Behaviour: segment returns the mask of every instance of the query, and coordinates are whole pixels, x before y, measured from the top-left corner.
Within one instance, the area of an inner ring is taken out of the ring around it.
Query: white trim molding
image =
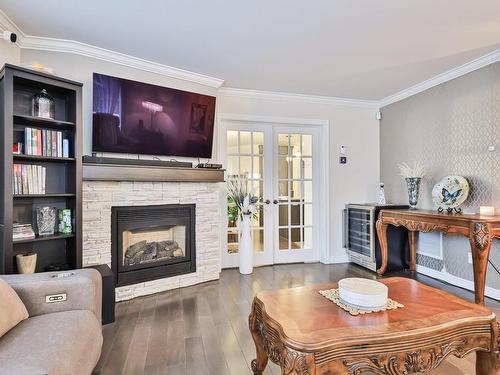
[[[446,72],[437,75],[425,81],[410,87],[387,97],[379,101],[379,107],[381,108],[394,103],[400,101],[424,91],[436,86],[454,79],[479,69],[497,62],[500,61],[500,49],[489,53],[476,59],[454,68]]]
[[[211,87],[218,88],[223,84],[224,80],[197,73],[192,72],[150,61],[114,51],[75,41],[51,38],[46,38],[31,36],[26,36],[20,40],[20,48],[27,49],[49,51],[55,52],[70,53],[101,60],[157,74],[172,78],[199,84]]]
[[[327,262],[323,262],[323,263],[328,264],[335,264],[346,263],[350,263],[350,261],[347,254],[345,255],[340,255],[330,256],[330,257]]]
[[[219,90],[219,96],[244,98],[251,99],[271,100],[280,101],[321,104],[330,104],[379,108],[379,102],[375,100],[363,100],[343,98],[334,97],[299,94],[280,92],[245,89],[222,87]]]
[[[417,265],[416,271],[422,274],[448,283],[470,291],[474,292],[474,285],[473,281],[467,280],[450,274],[445,271],[439,271],[419,265]],[[496,300],[500,300],[500,290],[496,289],[486,286],[485,291],[485,296],[492,298]]]
[[[4,30],[14,31],[18,36],[18,40],[16,44],[22,49],[27,49],[76,54],[133,68],[161,75],[171,78],[190,82],[216,88],[220,88],[225,80],[173,67],[147,60],[125,54],[76,41],[27,35],[0,9],[0,27]]]

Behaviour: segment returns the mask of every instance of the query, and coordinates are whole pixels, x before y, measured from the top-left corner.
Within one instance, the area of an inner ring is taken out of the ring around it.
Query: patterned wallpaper
[[[407,202],[407,195],[404,183],[398,175],[397,163],[419,161],[426,167],[427,175],[422,185],[419,208],[435,209],[431,199],[431,191],[434,184],[447,175],[458,174],[467,178],[471,187],[471,192],[463,208],[465,212],[477,212],[480,205],[490,205],[500,208],[500,63],[496,63],[453,80],[401,101],[382,108],[382,116],[380,132],[381,148],[381,179],[385,184],[386,195],[390,202]],[[418,257],[418,263],[434,269],[445,268],[448,273],[472,281],[472,265],[468,263],[467,255],[470,250],[468,241],[465,237],[454,235],[445,235],[443,239],[443,262],[438,262],[424,255]],[[490,265],[487,276],[487,285],[500,290],[500,277]],[[490,260],[500,269],[500,241],[495,240],[491,252]],[[488,146],[495,146],[495,151],[489,151]]]

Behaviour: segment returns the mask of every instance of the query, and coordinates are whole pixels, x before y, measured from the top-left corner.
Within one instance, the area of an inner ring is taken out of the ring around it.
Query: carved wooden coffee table
[[[477,351],[476,374],[483,375],[500,374],[498,343],[498,325],[495,315],[485,307],[467,302],[443,291],[426,286],[411,279],[401,278],[389,278],[380,280],[389,287],[389,297],[405,305],[400,309],[364,315],[352,316],[319,294],[319,290],[338,287],[333,284],[261,292],[254,299],[249,320],[249,326],[257,349],[257,359],[252,361],[252,369],[255,375],[263,373],[269,359],[280,366],[283,374],[351,374],[356,375],[368,372],[378,375],[403,375],[430,371],[437,368],[448,355],[462,357],[473,351]]]

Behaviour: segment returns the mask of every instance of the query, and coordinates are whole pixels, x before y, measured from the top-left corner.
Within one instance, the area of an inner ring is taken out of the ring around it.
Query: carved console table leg
[[[264,344],[265,346],[264,340],[261,329],[262,322],[260,322],[256,313],[255,308],[255,302],[252,307],[252,311],[249,317],[249,326],[251,333],[253,339],[255,344],[256,350],[256,354],[257,358],[251,361],[251,367],[254,375],[261,375],[265,369],[267,365],[268,359],[265,349]]]
[[[484,297],[486,274],[488,259],[491,247],[491,233],[489,225],[485,223],[474,222],[470,224],[470,234],[469,239],[472,252],[474,276],[475,298],[475,302],[484,306]]]
[[[381,265],[377,272],[379,275],[383,275],[387,269],[388,255],[387,232],[388,224],[382,222],[382,218],[379,218],[376,224],[377,233],[379,240],[380,244],[381,256]]]
[[[409,241],[410,262],[410,271],[415,273],[416,269],[416,232],[414,231],[408,231]]]

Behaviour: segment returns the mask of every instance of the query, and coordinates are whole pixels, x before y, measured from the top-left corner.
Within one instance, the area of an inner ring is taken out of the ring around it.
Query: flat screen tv
[[[93,78],[93,151],[101,152],[125,153],[205,158],[211,158],[212,150],[215,109],[215,97],[168,88],[100,74],[94,73]]]

